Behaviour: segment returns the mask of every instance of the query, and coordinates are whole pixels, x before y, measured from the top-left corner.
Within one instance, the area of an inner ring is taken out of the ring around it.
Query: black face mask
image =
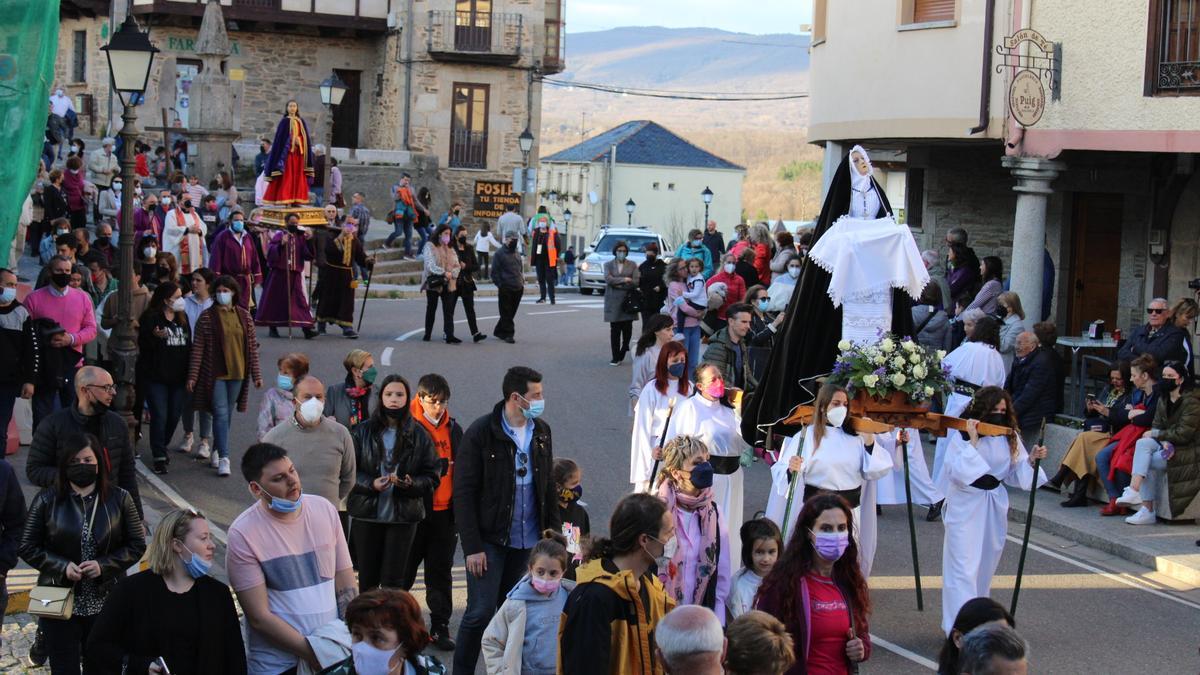
[[[67,467],[66,473],[68,481],[73,484],[85,488],[94,484],[98,479],[98,465],[94,464],[72,464]]]
[[[52,282],[57,288],[65,288],[69,285],[71,277],[71,273],[54,273],[49,276]]]
[[[401,406],[403,407],[394,409],[392,408],[382,407],[381,410],[386,417],[391,420],[401,420],[407,417],[409,411],[407,406]]]
[[[1009,426],[1009,419],[1007,413],[990,413],[982,417],[981,421],[985,423],[1000,426]]]
[[[1161,390],[1165,392],[1172,392],[1178,388],[1178,381],[1173,379],[1164,378],[1158,383]]]
[[[517,247],[517,241],[513,241],[506,243],[506,247],[510,252],[515,252]]]

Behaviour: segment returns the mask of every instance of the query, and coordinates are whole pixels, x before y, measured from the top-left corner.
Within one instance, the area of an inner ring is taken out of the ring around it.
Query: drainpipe
[[[406,24],[403,29],[405,42],[405,93],[403,115],[403,148],[406,152],[411,150],[410,145],[411,97],[413,49],[412,39],[414,30],[414,0],[407,0],[406,17]]]
[[[615,167],[617,148],[617,144],[611,146],[608,162],[608,167],[606,173],[606,190],[604,220],[603,225],[611,225],[612,221],[611,217],[613,193],[613,174]]]
[[[974,135],[986,130],[989,125],[990,111],[990,92],[992,80],[992,62],[993,48],[991,42],[993,38],[994,30],[995,0],[986,0],[985,7],[985,13],[981,83],[978,125],[968,131],[968,135]]]

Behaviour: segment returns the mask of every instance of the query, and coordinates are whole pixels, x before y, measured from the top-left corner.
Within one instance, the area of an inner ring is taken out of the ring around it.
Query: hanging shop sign
[[[1025,127],[1031,127],[1039,122],[1045,110],[1048,88],[1052,100],[1060,100],[1060,94],[1062,53],[1061,44],[1049,41],[1036,30],[1026,28],[1004,38],[996,48],[1001,60],[996,66],[996,72],[1001,75],[1008,69],[1012,75],[1008,93],[1009,111],[1015,121]]]

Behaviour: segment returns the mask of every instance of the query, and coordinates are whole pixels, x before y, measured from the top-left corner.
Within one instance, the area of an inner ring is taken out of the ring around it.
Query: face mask
[[[368,368],[362,372],[361,377],[365,383],[369,384],[367,385],[373,384],[377,377],[378,372],[375,366],[371,366],[373,367]]]
[[[757,300],[757,307],[760,312],[766,312],[769,307],[769,300]]]
[[[530,581],[532,586],[538,593],[549,596],[554,594],[559,590],[561,583],[561,579],[549,580],[543,580],[536,577],[531,577]]]
[[[671,377],[678,379],[684,375],[686,368],[686,363],[682,362],[668,365],[668,372]]]
[[[982,421],[986,423],[1001,426],[1008,426],[1009,422],[1007,414],[1003,413],[989,413],[983,417]]]
[[[623,251],[619,251],[614,254],[614,257],[619,261],[624,261],[628,255]]]
[[[184,311],[185,307],[185,300],[181,297],[174,300],[171,305],[171,309],[176,312],[180,312]]]
[[[351,650],[354,669],[360,675],[387,675],[390,670],[390,661],[396,650],[385,650],[377,648],[365,641],[353,643]]]
[[[61,236],[67,234],[68,234],[68,230],[57,230],[56,232],[56,236]]]
[[[450,243],[451,238],[449,234],[444,234],[440,236],[441,245],[446,245]]]
[[[571,503],[578,501],[582,497],[583,491],[582,486],[578,485],[572,488],[564,488],[560,489],[559,497],[560,501]]]
[[[1163,391],[1168,392],[1172,392],[1178,387],[1178,383],[1175,379],[1162,378],[1160,385]]]
[[[14,301],[16,296],[16,289],[7,287],[0,290],[0,304],[7,305]]]
[[[511,252],[515,252],[517,247],[517,243],[515,240],[506,243],[505,245],[507,249]]]
[[[86,488],[95,483],[98,479],[98,465],[94,464],[73,464],[68,466],[66,472],[68,481],[75,485]]]
[[[179,558],[184,562],[185,568],[189,574],[194,579],[199,579],[207,575],[213,563],[205,560],[185,546],[185,548],[192,557],[188,560],[182,560],[182,556]]]
[[[153,247],[147,247],[143,249],[144,256],[147,260],[151,259],[155,257],[157,252],[157,249]]]
[[[725,394],[725,387],[724,382],[719,379],[708,384],[704,391],[708,396],[714,399],[719,399]]]
[[[841,558],[848,546],[849,542],[849,532],[813,532],[814,539],[813,543],[815,549],[820,557],[829,562],[835,561]]]
[[[216,293],[216,297],[219,304],[226,306],[230,305],[232,303],[233,295],[232,291],[219,291]]]
[[[732,263],[727,263],[723,266],[723,270],[728,274],[732,274],[735,269],[735,265]]]
[[[70,281],[71,275],[70,273],[55,273],[50,275],[51,280],[54,285],[59,288],[63,288],[67,287]]]
[[[354,235],[357,231],[357,226],[354,224],[345,224],[342,229],[345,233],[349,235]]]
[[[234,220],[231,224],[232,230],[236,233],[241,233],[244,231],[245,227],[244,221],[240,220]]]
[[[162,200],[163,205],[168,207],[171,203],[171,198],[165,196]]]
[[[294,380],[292,376],[281,373],[277,377],[277,388],[286,391],[292,391],[294,384]]]
[[[657,259],[657,254],[652,252],[646,252],[645,257],[647,261],[653,261]]]
[[[835,427],[841,427],[843,424],[848,413],[848,408],[845,406],[841,406],[827,410],[827,420],[829,424]]]
[[[694,248],[699,248],[702,244],[702,240],[697,239],[691,242],[691,246]]]
[[[408,409],[405,405],[399,408],[391,408],[383,407],[382,410],[384,415],[390,419],[395,420],[403,419],[407,415]]]
[[[279,513],[291,513],[296,511],[300,508],[301,498],[293,501],[271,495],[259,485],[262,494],[270,498],[269,507],[270,509]]]
[[[528,401],[530,408],[521,410],[526,419],[532,420],[542,415],[545,407],[545,400],[536,400],[534,401]]]
[[[799,267],[789,267],[788,272],[789,276],[794,279],[799,277],[801,271]]]
[[[315,424],[321,419],[324,407],[324,402],[314,397],[306,400],[301,404],[299,410],[300,416],[307,424]]]
[[[676,555],[678,548],[678,539],[674,536],[665,543],[662,556],[655,560],[660,570],[666,570],[670,562]]]
[[[690,479],[693,486],[702,490],[711,487],[713,483],[714,470],[712,464],[706,461],[695,466],[690,473]]]
[[[121,183],[114,183],[113,182],[112,187],[115,192],[119,192],[122,190],[123,184]]]
[[[441,416],[432,416],[426,411],[422,412],[424,418],[432,425],[437,426],[441,420]]]

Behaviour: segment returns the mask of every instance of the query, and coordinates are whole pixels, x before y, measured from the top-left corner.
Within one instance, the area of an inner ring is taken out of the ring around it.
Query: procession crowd
[[[870,575],[876,541],[876,504],[905,503],[899,452],[912,458],[914,498],[945,522],[941,673],[980,673],[1027,658],[1011,614],[987,597],[1006,534],[1007,484],[1028,489],[1047,450],[1037,442],[1040,423],[1061,411],[1065,370],[1053,347],[1055,326],[1029,323],[997,257],[977,258],[961,229],[947,234],[946,253],[924,252],[933,279],[913,308],[914,342],[941,352],[954,384],[942,410],[969,420],[967,433],[938,440],[933,472],[928,471],[916,432],[854,433],[847,419],[851,392],[828,383],[816,393],[813,422],[774,451],[743,440],[739,407],[762,377],[813,237],[762,223],[738,228],[728,249],[715,222],[692,232],[667,263],[653,244],[639,266],[620,242],[606,268],[605,312],[615,366],[632,350],[630,491],[608,515],[607,536],[592,533],[579,462],[555,455],[542,374],[522,366],[507,370],[494,408],[463,427],[450,413],[451,383],[433,371],[415,379],[380,371],[367,350],[348,352],[343,382],[321,383],[303,352],[285,354],[264,381],[257,330],[299,329],[311,340],[333,323],[354,339],[354,287],[374,266],[361,244],[372,219],[360,193],[344,204],[339,177],[315,192],[327,227],[267,227],[224,174],[206,188],[186,171],[186,150],[141,147],[133,222],[138,252],[132,271],[138,349],[134,431],[111,408],[116,391],[107,339],[115,324],[121,192],[111,138],[87,156],[80,141],[31,193],[26,244],[44,265],[34,291],[17,301],[18,275],[0,269],[0,440],[17,397],[31,399],[35,429],[25,473],[42,490],[27,507],[12,468],[0,460],[4,572],[20,558],[39,571],[40,629],[32,660],[49,660],[53,672],[247,673],[444,673],[432,651],[452,652],[454,672],[471,673],[482,656],[489,673],[850,673],[870,657]],[[1153,301],[1145,324],[1130,331],[1107,389],[1090,402],[1084,430],[1052,484],[1076,486],[1071,503],[1098,479],[1111,496],[1106,512],[1139,505],[1131,523],[1155,522],[1155,496],[1166,478],[1173,503],[1199,487],[1193,467],[1200,405],[1193,392],[1190,334],[1196,303]],[[483,341],[472,300],[479,273],[497,283],[501,317],[492,335],[512,344],[527,262],[537,271],[541,300],[553,301],[560,267],[572,270],[556,224],[544,209],[528,222],[512,210],[472,235],[455,203],[435,222],[428,195],[402,176],[395,187],[388,245],[419,235],[427,307],[423,339],[430,340],[440,306],[445,343],[456,344],[453,313],[461,299],[473,341]],[[147,533],[133,464],[145,410],[152,470],[166,474],[173,454],[209,461],[217,476],[231,476],[235,459],[255,501],[230,525],[225,564],[229,586],[209,576],[216,549],[208,520],[195,511],[173,511]],[[259,442],[237,453],[228,442],[235,413],[247,413],[250,387],[267,386],[255,422]],[[746,504],[742,470],[759,458],[772,466],[768,503]],[[467,607],[454,637],[451,569],[460,544],[467,572]],[[1020,429],[1020,438],[979,434],[980,422]],[[409,591],[423,573],[429,623]],[[255,166],[271,161],[267,141]],[[232,597],[245,617],[245,642]],[[141,559],[149,568],[124,578]]]

